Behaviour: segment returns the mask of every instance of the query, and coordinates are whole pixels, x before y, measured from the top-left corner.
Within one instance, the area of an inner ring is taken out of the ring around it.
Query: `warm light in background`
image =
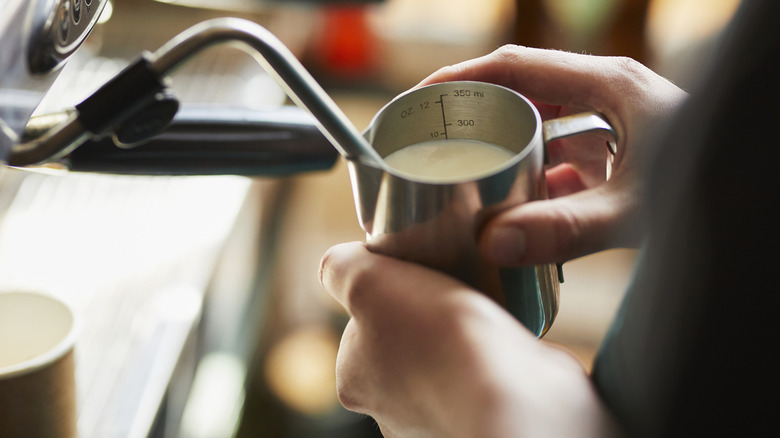
[[[711,37],[721,30],[731,18],[739,5],[741,0],[652,0],[649,5],[647,35],[648,43],[656,50],[664,52],[672,52],[679,51],[693,42],[704,40]]]
[[[695,78],[705,59],[713,48],[713,44],[721,30],[727,25],[739,6],[741,0],[652,0],[649,5],[645,33],[646,43],[652,56],[650,67],[686,89]]]
[[[545,0],[544,5],[553,22],[565,30],[570,44],[586,42],[597,33],[604,23],[610,19],[619,5],[619,0]]]
[[[305,414],[313,415],[324,414],[337,406],[335,379],[335,364],[338,347],[338,336],[329,329],[318,327],[306,327],[291,332],[273,346],[266,357],[264,370],[267,383],[272,392],[291,408]]]

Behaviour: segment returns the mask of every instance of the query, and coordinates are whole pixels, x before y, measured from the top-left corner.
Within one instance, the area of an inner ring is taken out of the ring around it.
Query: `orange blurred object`
[[[315,36],[313,57],[318,64],[317,66],[323,73],[344,79],[368,79],[373,73],[375,68],[376,42],[373,32],[367,22],[366,8],[362,6],[337,6],[322,9],[322,25],[320,30]]]

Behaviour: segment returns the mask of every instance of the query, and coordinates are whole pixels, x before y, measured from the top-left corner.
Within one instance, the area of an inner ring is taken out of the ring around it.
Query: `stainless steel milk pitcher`
[[[514,268],[499,268],[488,264],[477,255],[476,234],[486,219],[503,210],[522,203],[547,198],[544,169],[545,145],[554,139],[592,131],[606,131],[614,138],[611,126],[597,114],[585,113],[542,123],[540,114],[530,101],[515,91],[494,84],[461,81],[430,85],[400,95],[380,110],[363,134],[380,156],[384,157],[406,146],[434,139],[463,139],[478,140],[506,148],[514,153],[513,158],[491,173],[480,177],[452,182],[430,182],[399,173],[388,167],[382,169],[358,160],[347,160],[360,225],[367,232],[367,245],[372,251],[423,264],[447,273],[487,294],[503,306],[537,336],[542,336],[550,327],[557,313],[559,296],[559,276],[555,264]]]

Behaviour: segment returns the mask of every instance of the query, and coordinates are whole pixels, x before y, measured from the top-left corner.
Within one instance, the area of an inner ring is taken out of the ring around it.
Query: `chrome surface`
[[[90,136],[79,121],[77,113],[69,112],[63,121],[59,122],[55,128],[50,129],[34,140],[17,145],[8,159],[8,165],[21,167],[49,162],[55,162],[69,153],[84,142]]]
[[[82,44],[93,28],[107,0],[90,0],[88,6],[84,0],[8,0],[4,3],[0,17],[0,100],[0,162],[4,161],[6,155],[21,139],[27,122],[60,73],[62,63]],[[47,147],[46,150],[58,150],[66,146]],[[78,20],[73,12],[78,5]],[[62,136],[56,136],[57,140],[62,140]]]
[[[321,131],[343,156],[380,168],[384,167],[382,160],[340,109],[282,42],[262,26],[247,20],[235,18],[218,18],[205,21],[188,29],[164,45],[152,55],[152,67],[162,78],[170,74],[181,64],[207,47],[226,42],[241,42],[259,54],[258,60],[264,68],[279,84],[296,104],[310,112],[318,122]],[[61,156],[58,151],[69,151],[82,143],[55,143],[64,140],[77,140],[87,138],[73,132],[74,126],[69,124],[54,129],[64,129],[70,131],[70,136],[50,135],[32,144],[19,144],[13,147],[12,157],[8,160],[18,166],[41,164]],[[49,151],[54,151],[58,154],[39,160]],[[28,161],[32,156],[38,161]],[[24,157],[15,155],[24,153]]]
[[[610,153],[614,156],[617,152],[616,145],[617,134],[615,130],[603,116],[594,112],[586,112],[564,117],[548,121],[544,124],[543,129],[544,138],[546,143],[563,138],[584,133],[601,133],[606,135],[607,146]]]
[[[349,159],[355,159],[377,167],[384,167],[382,160],[365,140],[357,129],[286,46],[274,35],[262,26],[247,20],[235,18],[219,18],[203,22],[185,31],[166,44],[153,54],[152,61],[153,66],[160,75],[166,75],[194,54],[212,45],[227,42],[242,42],[261,56],[257,59],[263,67],[279,84],[296,104],[308,110],[321,125],[321,130],[342,155]]]
[[[63,61],[69,56],[81,45],[95,25],[108,0],[41,0],[36,2],[33,11],[29,44],[27,52],[29,72],[35,75],[46,74],[60,67]]]

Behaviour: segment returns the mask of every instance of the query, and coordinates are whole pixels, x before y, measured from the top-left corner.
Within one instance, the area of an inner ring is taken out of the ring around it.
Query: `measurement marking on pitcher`
[[[449,94],[441,94],[439,100],[434,102],[439,104],[441,108],[442,119],[443,127],[443,132],[439,133],[440,132],[435,132],[430,135],[434,138],[440,136],[438,135],[443,135],[445,139],[448,139],[447,126],[452,125],[446,121],[446,116],[444,106],[444,102],[443,97]]]
[[[482,91],[473,91],[469,89],[457,89],[459,90],[454,90],[454,93],[453,93],[455,97],[465,97],[484,98],[486,94]]]

